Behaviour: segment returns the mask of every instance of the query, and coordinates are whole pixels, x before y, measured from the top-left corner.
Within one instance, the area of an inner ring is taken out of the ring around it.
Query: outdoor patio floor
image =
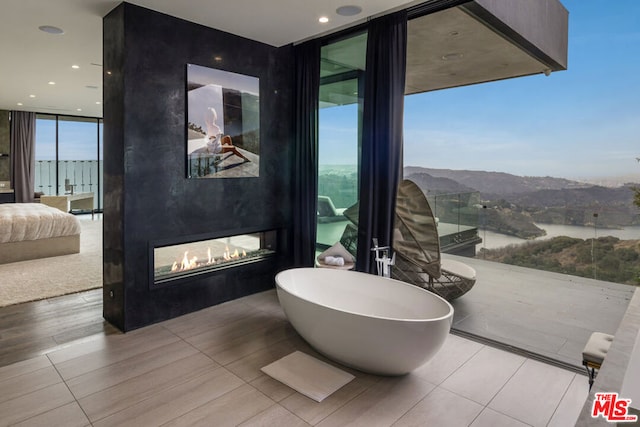
[[[469,292],[452,303],[455,309],[453,331],[465,336],[474,336],[498,343],[505,347],[515,347],[514,351],[521,350],[583,370],[581,353],[591,333],[595,331],[615,334],[635,290],[632,286],[519,267],[473,258],[460,257],[443,254],[443,257],[450,257],[466,263],[476,270],[477,282]]]

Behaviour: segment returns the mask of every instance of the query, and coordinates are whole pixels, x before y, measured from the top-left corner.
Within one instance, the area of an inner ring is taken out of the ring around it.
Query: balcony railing
[[[35,167],[35,183],[34,190],[49,195],[58,195],[72,192],[76,193],[93,192],[96,197],[94,199],[94,208],[98,209],[102,208],[103,188],[102,190],[103,162],[95,160],[61,160],[56,162],[55,160],[36,160]]]
[[[438,230],[441,248],[443,252],[469,256],[474,256],[476,246],[482,241],[478,234],[478,226],[481,207],[478,192],[442,194],[428,197],[429,202],[438,221]],[[330,209],[330,214],[319,208],[317,242],[318,249],[326,248],[339,241],[349,221],[340,213],[345,209],[336,205],[335,209]],[[321,196],[320,200],[326,203],[326,200],[330,200],[333,207],[333,196]]]

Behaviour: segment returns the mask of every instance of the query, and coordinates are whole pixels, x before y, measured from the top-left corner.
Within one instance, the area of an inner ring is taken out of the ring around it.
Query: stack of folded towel
[[[344,266],[345,262],[343,257],[337,256],[325,256],[324,261],[325,264],[335,266]]]
[[[317,257],[320,266],[325,266],[336,267],[346,269],[350,269],[354,267],[355,263],[355,259],[353,255],[347,251],[341,243],[338,242],[326,250]]]

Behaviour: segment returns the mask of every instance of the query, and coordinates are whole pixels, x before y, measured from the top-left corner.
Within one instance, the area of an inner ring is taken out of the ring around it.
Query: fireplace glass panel
[[[158,284],[182,277],[233,267],[259,261],[275,254],[275,231],[267,231],[258,233],[246,234],[210,239],[159,247],[154,247],[154,283]]]

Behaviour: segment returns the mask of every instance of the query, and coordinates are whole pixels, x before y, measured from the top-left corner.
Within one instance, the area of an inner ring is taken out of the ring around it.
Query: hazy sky
[[[640,154],[640,0],[560,0],[569,11],[569,47],[568,70],[552,73],[549,77],[538,75],[408,96],[405,100],[405,165],[441,168],[497,171],[530,176],[552,176],[578,179],[626,175],[640,183],[640,164],[635,160]],[[321,140],[334,132],[350,134],[338,125],[338,117],[353,117],[353,107],[346,107],[342,113],[321,111]],[[346,157],[335,148],[333,156],[325,154],[323,161],[345,163]],[[330,131],[322,128],[322,118],[336,119]]]

